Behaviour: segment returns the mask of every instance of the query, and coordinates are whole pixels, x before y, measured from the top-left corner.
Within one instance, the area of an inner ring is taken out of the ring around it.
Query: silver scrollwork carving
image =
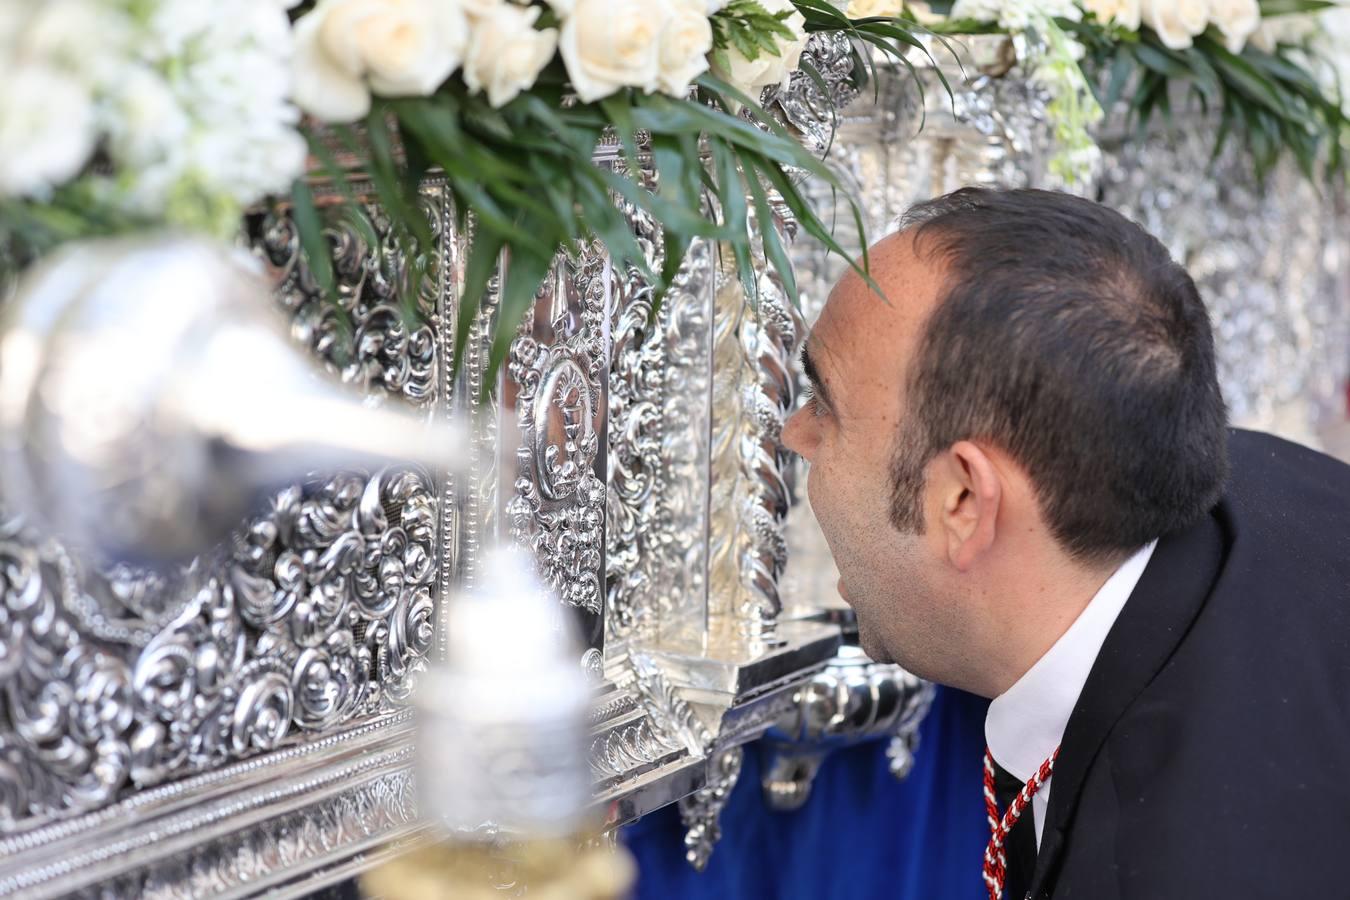
[[[0,523],[0,664],[5,702],[0,707],[0,831],[24,830],[48,819],[99,808],[131,791],[215,767],[382,711],[402,700],[432,647],[440,517],[436,487],[425,472],[401,468],[373,474],[344,473],[291,486],[274,497],[269,511],[248,523],[224,546],[177,572],[156,572],[75,559],[61,543],[43,538],[16,518]],[[395,395],[429,410],[438,395],[439,355],[435,338],[437,254],[431,253],[412,319],[394,301],[406,270],[376,209],[367,208],[327,230],[340,283],[341,312],[326,303],[301,257],[293,223],[281,212],[250,218],[247,237],[277,279],[279,300],[293,313],[296,334],[347,379],[376,394]],[[443,192],[431,184],[423,198],[432,213],[443,211]]]
[[[515,495],[506,507],[513,537],[534,551],[544,578],[565,603],[597,615],[601,610],[606,484],[597,471],[601,438],[597,425],[602,403],[606,358],[603,340],[607,257],[598,244],[583,249],[577,262],[562,260],[546,283],[537,302],[535,316],[528,315],[510,349],[507,373],[517,387],[516,413],[522,441],[517,454],[519,474],[515,481]]]
[[[681,819],[687,830],[685,838],[686,859],[695,870],[701,871],[705,869],[721,833],[720,816],[739,778],[743,760],[743,747],[735,746],[721,751],[713,755],[708,762],[708,774],[705,786],[678,802]]]
[[[833,750],[881,737],[890,737],[887,752],[890,772],[899,779],[909,775],[918,743],[918,729],[933,700],[935,687],[896,665],[873,663],[857,646],[845,646],[823,671],[796,691],[789,706],[782,711],[769,736],[770,757],[761,781],[767,804],[777,810],[799,809],[807,800],[820,765]]]
[[[388,217],[374,202],[344,209],[341,216],[327,221],[324,232],[331,247],[337,304],[326,298],[302,257],[298,230],[291,215],[279,211],[260,214],[250,224],[250,244],[277,284],[277,297],[292,317],[293,335],[333,367],[343,380],[358,385],[368,394],[400,396],[420,407],[435,402],[440,383],[441,349],[433,322],[437,314],[441,254],[414,247],[414,253],[430,267],[411,292],[406,289],[413,273],[391,230]],[[441,241],[445,200],[440,187],[432,185],[420,196],[435,238]],[[408,310],[409,294],[415,310]]]
[[[433,488],[424,473],[395,469],[367,478],[350,473],[288,489],[240,535],[229,559],[212,567],[178,615],[141,647],[105,641],[84,633],[70,611],[98,582],[98,572],[85,575],[63,547],[7,522],[8,539],[0,543],[0,573],[6,706],[0,722],[0,785],[7,773],[23,775],[1,793],[4,827],[14,828],[25,820],[96,808],[113,800],[125,786],[143,787],[276,747],[293,732],[318,732],[402,698],[431,646],[435,529]]]
[[[773,89],[771,102],[798,134],[807,147],[817,154],[822,154],[829,147],[837,125],[837,114],[860,94],[855,84],[855,52],[851,39],[845,33],[818,33],[811,37],[803,52],[803,60],[815,68],[814,76],[802,69],[793,73],[786,90]]]

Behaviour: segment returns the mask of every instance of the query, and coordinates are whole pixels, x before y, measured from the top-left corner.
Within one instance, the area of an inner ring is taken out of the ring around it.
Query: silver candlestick
[[[72,244],[33,268],[0,307],[0,495],[8,505],[104,555],[151,565],[188,559],[227,535],[267,491],[311,471],[414,461],[437,471],[460,469],[468,441],[462,428],[428,423],[410,412],[371,408],[329,380],[292,340],[263,280],[240,252],[201,241],[161,236]]]

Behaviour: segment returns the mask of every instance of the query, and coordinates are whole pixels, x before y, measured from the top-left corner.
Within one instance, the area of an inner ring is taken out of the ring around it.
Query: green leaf
[[[866,229],[858,201],[849,194],[845,194],[849,209],[863,244],[861,265],[842,249],[779,166],[761,164],[758,160],[766,156],[757,146],[743,149],[741,156],[743,164],[748,161],[767,177],[800,219],[800,224],[832,250],[849,262],[851,267],[872,287],[880,293],[869,273],[869,251],[866,245]],[[783,127],[756,103],[739,91],[712,76],[705,74],[700,80],[715,90],[722,89],[739,102],[776,135],[780,135],[793,150],[794,161],[790,164],[821,177],[833,190],[842,188],[837,176],[822,163],[789,137]],[[746,169],[747,178],[753,177],[750,167]]]
[[[717,239],[724,236],[722,229],[704,216],[701,208],[688,209],[652,193],[636,181],[631,175],[623,174],[600,167],[596,167],[606,186],[634,205],[649,212],[665,225],[677,228],[692,234]]]
[[[1135,55],[1140,63],[1146,67],[1166,77],[1178,79],[1185,79],[1191,76],[1191,69],[1172,54],[1159,46],[1153,46],[1146,42],[1142,42],[1134,47]]]
[[[782,51],[778,40],[793,40],[794,34],[785,21],[792,13],[791,9],[773,14],[755,0],[732,0],[709,18],[713,33],[714,54],[722,57],[721,61],[725,69],[725,50],[733,47],[748,60],[757,60],[762,52],[772,56],[780,56]]]
[[[1141,141],[1145,138],[1147,126],[1160,95],[1167,91],[1167,80],[1154,71],[1148,71],[1141,79],[1140,88],[1135,97],[1132,108],[1136,118],[1136,139]]]
[[[455,158],[451,148],[439,143],[426,131],[417,112],[405,113],[411,135],[417,136],[418,144],[448,174],[458,196],[470,206],[481,227],[498,233],[515,244],[523,244],[542,254],[552,248],[546,237],[518,228],[512,212],[501,207],[476,178],[468,178],[456,173]],[[500,192],[507,192],[520,199],[524,198],[500,182],[486,181]],[[547,211],[547,206],[541,206],[532,200],[517,204]]]
[[[617,136],[630,172],[635,174],[640,172],[640,162],[636,143],[632,101],[626,91],[621,91],[599,101],[601,108],[609,120]]]
[[[765,190],[757,176],[750,176],[747,181],[756,211],[758,229],[765,258],[779,275],[789,299],[795,306],[799,306],[799,295],[791,263],[782,245],[776,226],[776,221]]]
[[[713,137],[708,143],[713,157],[713,165],[716,172],[716,193],[721,209],[722,218],[731,236],[727,241],[732,250],[737,270],[747,297],[753,297],[757,289],[754,279],[748,240],[748,211],[746,197],[746,189],[735,151],[722,140]]]
[[[346,175],[346,171],[323,139],[321,135],[306,131],[305,136],[309,151],[319,162],[323,171],[350,206],[358,206],[359,202]]]
[[[1110,79],[1105,95],[1100,101],[1103,109],[1109,113],[1113,109],[1120,98],[1126,83],[1137,62],[1130,45],[1120,45],[1112,64]]]
[[[1282,113],[1282,102],[1274,85],[1248,61],[1232,53],[1208,37],[1202,36],[1196,40],[1196,46],[1202,48],[1212,57],[1215,68],[1222,74],[1230,88],[1277,114]]]
[[[653,280],[657,277],[652,271],[650,263],[632,231],[629,222],[614,203],[597,168],[588,164],[585,176],[577,179],[577,197],[586,225],[605,245],[615,260],[633,265],[646,277]]]
[[[1260,11],[1263,18],[1274,16],[1312,12],[1333,8],[1338,4],[1326,0],[1259,0]]]
[[[329,245],[323,234],[323,225],[317,210],[312,190],[303,179],[297,179],[292,188],[292,210],[302,249],[310,270],[323,293],[337,306],[336,286]]]
[[[370,146],[369,173],[381,200],[396,221],[409,229],[424,253],[429,252],[434,243],[427,218],[420,210],[415,195],[407,194],[407,184],[400,176],[393,152],[392,136],[385,118],[386,109],[380,104],[376,104],[366,119],[367,137]]]
[[[846,197],[862,247],[862,259],[861,264],[841,246],[797,188],[778,166],[758,164],[750,153],[742,156],[743,161],[748,162],[764,175],[796,217],[800,226],[848,264],[863,280],[865,284],[885,300],[885,293],[871,276],[866,231],[859,206],[851,196]]]
[[[663,233],[664,257],[660,283],[652,295],[651,308],[648,318],[649,324],[656,322],[663,304],[665,297],[673,283],[693,242],[691,237],[666,229]]]
[[[747,60],[756,60],[759,55],[759,48],[754,40],[753,33],[744,28],[732,27],[727,33],[731,46],[741,53]]]

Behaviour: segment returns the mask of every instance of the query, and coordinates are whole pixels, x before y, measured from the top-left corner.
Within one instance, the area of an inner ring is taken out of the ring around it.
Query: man
[[[782,440],[810,462],[808,494],[841,572],[840,592],[856,611],[862,645],[873,657],[989,698],[986,791],[993,832],[983,871],[991,896],[1075,898],[1350,897],[1345,846],[1350,843],[1350,466],[1270,436],[1227,430],[1208,317],[1192,280],[1156,239],[1108,208],[1060,193],[965,189],[911,209],[900,230],[871,249],[870,267],[881,297],[854,273],[838,283],[803,349],[813,395],[786,425]]]

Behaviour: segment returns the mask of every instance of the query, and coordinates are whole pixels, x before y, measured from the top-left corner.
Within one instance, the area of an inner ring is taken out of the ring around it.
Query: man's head
[[[875,657],[893,659],[928,677],[987,692],[1001,681],[986,661],[1014,617],[1069,617],[1082,608],[1058,610],[1053,597],[1038,606],[1035,592],[1063,592],[1068,584],[1097,585],[1124,558],[1150,540],[1193,523],[1217,501],[1226,471],[1226,414],[1217,384],[1210,324],[1193,282],[1156,239],[1106,207],[1056,192],[963,190],[911,208],[898,231],[871,249],[871,272],[885,299],[852,272],[838,283],[805,347],[804,358],[816,395],[788,424],[783,440],[811,462],[809,496],[841,571],[841,591],[857,611],[864,645]]]

